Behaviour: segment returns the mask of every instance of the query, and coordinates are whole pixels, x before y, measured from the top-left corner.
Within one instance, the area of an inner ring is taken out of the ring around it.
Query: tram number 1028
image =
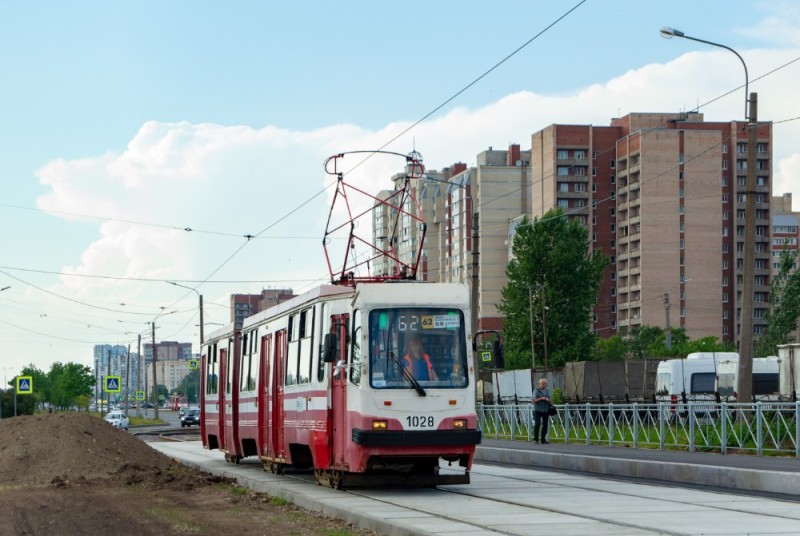
[[[420,429],[427,428],[432,429],[434,426],[434,416],[421,416],[416,415],[412,416],[406,416],[406,423],[408,428]]]

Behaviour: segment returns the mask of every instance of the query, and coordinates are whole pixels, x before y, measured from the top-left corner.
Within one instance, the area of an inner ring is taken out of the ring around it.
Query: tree
[[[52,365],[48,375],[49,388],[48,401],[53,406],[64,409],[78,405],[79,397],[91,395],[95,380],[94,376],[90,367],[72,362],[64,364],[57,362]]]
[[[599,251],[590,249],[587,230],[575,220],[569,222],[560,209],[555,209],[530,222],[526,219],[517,227],[512,250],[514,258],[509,262],[506,271],[508,283],[502,290],[502,299],[497,309],[505,315],[504,330],[507,368],[529,368],[533,360],[532,350],[534,342],[536,365],[558,366],[567,361],[585,360],[590,356],[594,343],[594,336],[591,331],[591,310],[596,300],[603,270],[608,266],[608,258]]]
[[[754,351],[755,356],[762,357],[772,355],[777,355],[777,345],[786,343],[788,335],[797,327],[797,322],[800,317],[800,273],[795,269],[798,251],[783,249],[780,258],[780,267],[778,275],[771,281],[769,295],[769,309],[766,315],[767,328],[760,336],[756,344]]]
[[[199,368],[190,371],[179,384],[173,392],[177,394],[185,394],[187,397],[190,404],[199,404],[200,374]]]

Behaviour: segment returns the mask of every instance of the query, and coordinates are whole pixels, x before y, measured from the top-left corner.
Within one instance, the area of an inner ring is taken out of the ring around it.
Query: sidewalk
[[[496,440],[484,438],[477,450],[476,461],[496,462],[544,468],[553,468],[628,477],[640,478],[733,489],[800,496],[800,459],[792,457],[762,457],[740,454],[721,454],[658,450],[554,443],[542,445],[521,441]]]

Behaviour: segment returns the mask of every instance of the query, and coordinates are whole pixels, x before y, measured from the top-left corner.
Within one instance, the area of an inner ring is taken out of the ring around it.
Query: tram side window
[[[361,380],[361,358],[362,358],[360,345],[361,341],[361,314],[360,310],[355,310],[353,316],[353,330],[351,339],[350,382],[356,385],[359,385]]]
[[[298,340],[299,312],[289,316],[289,325],[288,336],[289,340],[286,358],[285,381],[285,385],[288,386],[297,384],[298,361],[300,341]]]
[[[299,319],[299,334],[298,363],[297,384],[306,384],[310,382],[311,375],[313,336],[313,311],[310,307],[300,312]]]
[[[240,391],[253,391],[256,387],[256,378],[258,374],[258,358],[256,350],[257,336],[257,331],[253,330],[244,335],[243,342],[243,348],[241,360],[241,374]]]
[[[231,350],[231,343],[229,340],[228,348],[225,355],[226,385],[226,394],[230,395],[232,391],[232,378],[233,374],[232,359],[233,353]]]
[[[207,361],[206,372],[207,375],[206,380],[206,394],[218,394],[218,376],[217,345],[215,344],[207,348],[208,353],[206,357]]]
[[[249,372],[248,367],[249,347],[250,333],[245,331],[242,336],[240,358],[240,380],[239,391],[246,391],[247,376]]]
[[[328,306],[324,303],[319,306],[320,315],[319,313],[320,322],[317,322],[317,328],[318,336],[317,340],[320,342],[316,346],[317,374],[317,380],[321,382],[324,380],[325,376],[326,365],[323,359],[323,351],[322,346],[324,339],[326,324],[324,320],[327,316]]]

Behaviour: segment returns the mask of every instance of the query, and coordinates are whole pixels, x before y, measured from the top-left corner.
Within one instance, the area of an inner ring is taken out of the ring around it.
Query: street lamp
[[[678,37],[726,49],[736,55],[743,65],[745,74],[745,118],[748,134],[747,174],[744,193],[745,197],[745,222],[743,242],[744,252],[741,291],[739,346],[739,379],[738,402],[748,403],[752,401],[752,364],[753,342],[753,307],[756,221],[756,156],[757,134],[757,93],[749,94],[749,80],[747,66],[743,59],[734,49],[722,44],[689,36],[676,29],[665,27],[660,30],[661,37],[667,38]]]
[[[179,284],[171,281],[167,281],[169,284],[189,290],[197,294],[199,299],[200,329],[200,340],[201,352],[202,350],[202,345],[204,342],[204,319],[203,296],[194,288]]]

